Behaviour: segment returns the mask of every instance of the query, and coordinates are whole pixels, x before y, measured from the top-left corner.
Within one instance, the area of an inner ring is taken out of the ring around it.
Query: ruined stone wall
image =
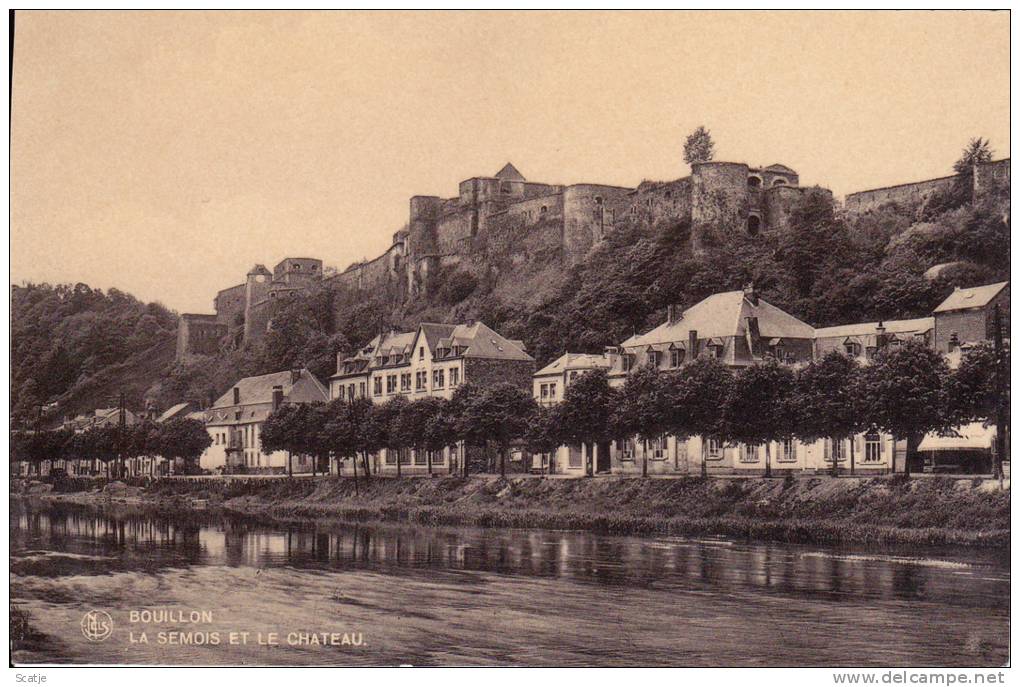
[[[711,245],[717,245],[734,237],[735,232],[745,235],[747,218],[750,207],[748,185],[749,167],[745,164],[720,162],[693,163],[691,180],[692,194],[692,243],[695,250]]]
[[[631,189],[613,186],[592,184],[579,184],[566,187],[563,193],[563,236],[562,245],[564,258],[567,264],[574,264],[580,261],[596,243],[604,237],[607,230],[612,227],[613,218],[610,211],[612,205],[618,197],[628,193]]]
[[[987,194],[999,189],[1008,189],[1010,184],[1010,158],[979,165],[974,169],[973,191],[975,200],[983,198]]]
[[[949,190],[957,178],[956,175],[928,180],[863,191],[847,195],[845,199],[845,208],[848,213],[855,214],[861,214],[875,210],[884,205],[891,203],[907,206],[917,206],[927,202],[935,195]]]
[[[227,326],[219,322],[216,315],[194,314],[182,314],[179,320],[176,359],[182,361],[193,355],[213,355],[219,352],[220,342],[227,333]]]
[[[829,203],[833,204],[833,196],[830,190],[817,187],[802,187],[780,186],[770,188],[763,193],[764,197],[762,211],[764,221],[763,229],[774,229],[784,227],[789,223],[790,215],[808,195],[819,194],[825,197]]]
[[[692,206],[690,176],[678,180],[663,182],[643,182],[633,191],[616,196],[610,202],[611,221],[615,223],[624,220],[645,224],[652,226],[661,222],[690,219]]]
[[[217,321],[230,327],[238,324],[245,311],[245,302],[246,284],[243,283],[218,292],[214,300],[214,307],[216,311]]]

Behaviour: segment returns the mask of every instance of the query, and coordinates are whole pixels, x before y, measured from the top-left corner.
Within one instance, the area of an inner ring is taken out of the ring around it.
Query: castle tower
[[[245,288],[245,309],[244,332],[243,336],[245,341],[249,341],[255,332],[261,334],[254,320],[253,314],[254,306],[266,298],[272,281],[273,275],[263,264],[258,264],[248,271]]]

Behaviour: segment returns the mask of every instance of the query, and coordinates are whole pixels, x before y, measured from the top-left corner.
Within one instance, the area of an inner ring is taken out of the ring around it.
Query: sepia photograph
[[[152,670],[156,667],[773,668],[764,684],[1006,684],[1010,663],[1010,11],[11,10],[9,13],[9,663],[11,682],[137,684],[138,680],[228,681],[233,671]],[[668,673],[672,684],[704,685],[735,671]],[[120,673],[115,683],[81,667],[149,667]]]

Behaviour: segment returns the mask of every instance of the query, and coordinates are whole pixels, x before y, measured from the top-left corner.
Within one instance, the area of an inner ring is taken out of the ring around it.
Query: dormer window
[[[659,368],[661,354],[659,351],[651,350],[647,352],[648,360],[648,366],[652,368]]]
[[[679,368],[684,361],[685,351],[681,348],[674,347],[670,351],[670,366],[673,368]]]

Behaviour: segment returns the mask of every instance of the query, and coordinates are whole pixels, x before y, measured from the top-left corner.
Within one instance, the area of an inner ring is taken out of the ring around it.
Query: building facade
[[[324,402],[328,400],[328,390],[306,368],[241,379],[203,414],[212,443],[200,457],[200,468],[212,471],[262,473],[284,472],[291,468],[294,472],[310,472],[312,468],[311,460],[302,456],[291,456],[285,451],[266,452],[261,448],[261,427],[270,414],[285,404]]]
[[[523,342],[505,338],[481,322],[465,324],[422,323],[415,331],[380,334],[352,356],[337,359],[337,373],[330,378],[330,397],[336,399],[368,398],[374,403],[383,403],[397,397],[403,397],[411,401],[427,397],[451,398],[458,386],[469,382],[482,388],[500,382],[508,382],[529,390],[535,366],[534,359],[525,351]],[[412,450],[397,452],[383,449],[373,458],[375,472],[395,472],[399,461],[402,473],[414,474],[428,471],[429,458]],[[432,456],[431,464],[434,471],[453,472],[471,457],[464,446],[451,441],[450,446]],[[345,465],[344,470],[353,472],[353,467]]]

